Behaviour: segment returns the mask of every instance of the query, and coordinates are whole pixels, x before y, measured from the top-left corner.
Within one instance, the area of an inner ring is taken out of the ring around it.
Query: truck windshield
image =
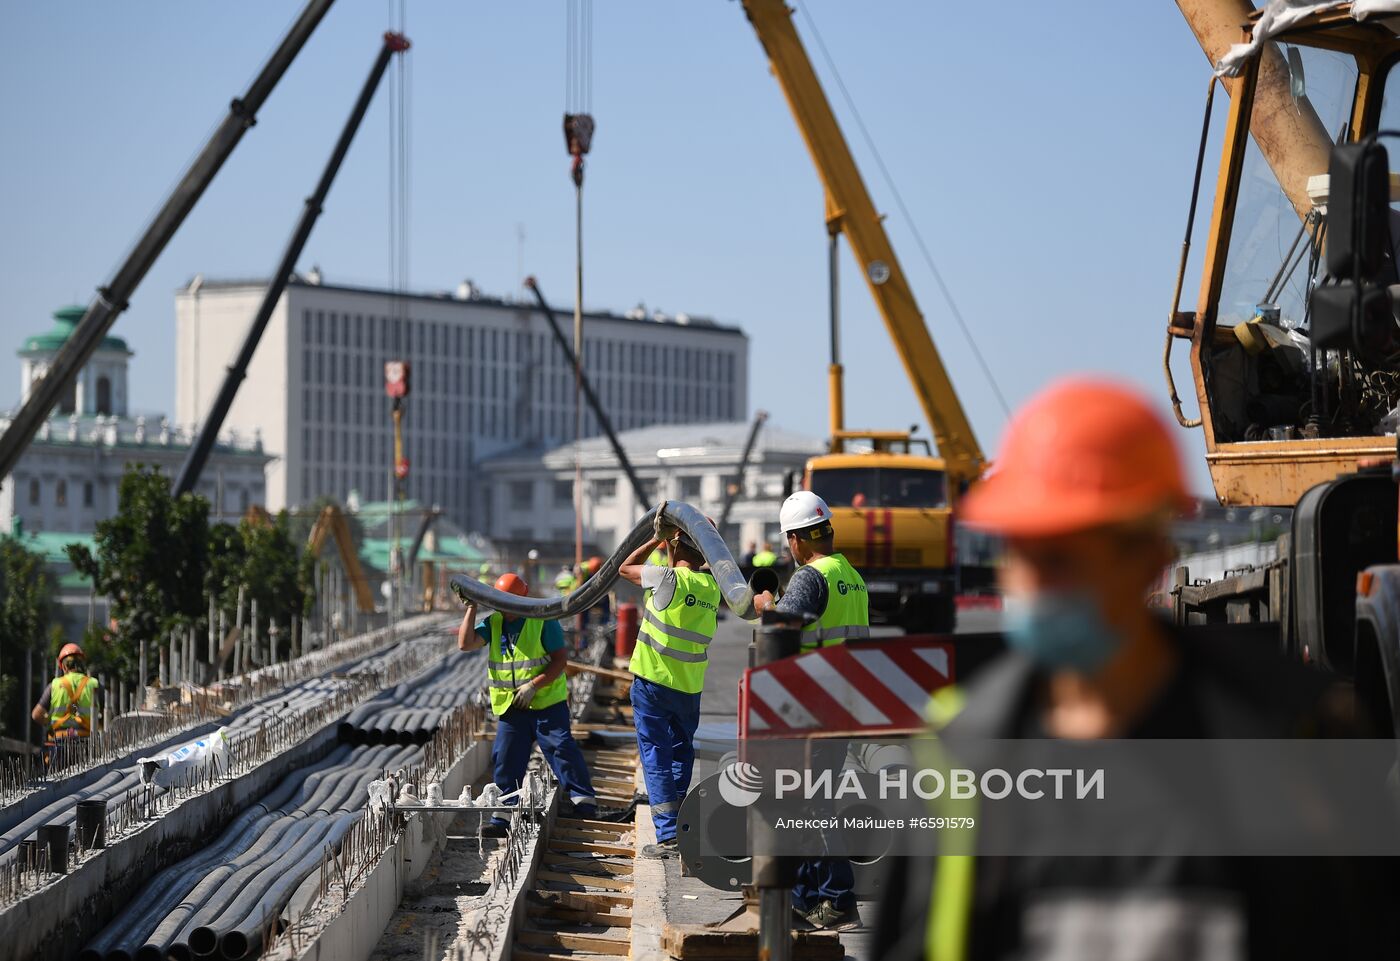
[[[875,508],[938,508],[946,506],[945,472],[931,469],[905,468],[830,468],[812,471],[810,487],[832,507]]]

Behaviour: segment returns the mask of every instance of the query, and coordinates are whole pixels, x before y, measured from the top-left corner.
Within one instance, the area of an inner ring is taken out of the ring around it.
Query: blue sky
[[[1098,369],[1141,384],[1166,412],[1159,357],[1190,185],[1208,65],[1173,4],[1013,3],[994,16],[986,5],[902,0],[804,0],[964,314],[1013,406],[1059,374]],[[770,410],[775,423],[818,436],[825,434],[826,284],[822,189],[740,5],[726,0],[598,0],[595,6],[593,109],[598,125],[586,186],[587,304],[622,311],[637,303],[740,323],[751,335],[752,405]],[[12,47],[0,61],[0,173],[6,218],[0,237],[0,339],[9,344],[46,327],[54,307],[87,298],[108,276],[197,149],[280,37],[299,4],[148,1],[137,4],[29,3],[10,8]],[[526,229],[525,267],[561,305],[571,298],[573,205],[559,120],[564,106],[564,2],[461,3],[409,4],[413,147],[410,286],[445,290],[467,276],[493,294],[517,290],[517,223]],[[145,281],[115,329],[134,346],[134,405],[145,410],[173,410],[173,290],[193,276],[264,276],[270,271],[370,64],[389,16],[386,3],[342,0],[323,22],[223,171]],[[380,285],[388,279],[388,87],[384,87],[353,148],[300,266],[320,265],[329,281]],[[809,35],[804,38],[818,67],[984,448],[993,452],[1006,420],[941,298]],[[890,428],[925,421],[849,254],[842,268],[849,425]],[[1198,490],[1208,491],[1199,432],[1179,434]],[[1,404],[18,400],[14,377],[0,379]]]

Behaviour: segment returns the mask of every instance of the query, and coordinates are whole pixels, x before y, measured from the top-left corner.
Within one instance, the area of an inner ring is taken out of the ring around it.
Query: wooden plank
[[[627,956],[630,952],[630,939],[622,939],[603,936],[560,932],[521,930],[515,934],[515,943],[552,948],[560,948],[573,951],[587,951],[600,954],[619,956]]]
[[[588,896],[599,899],[598,903],[623,906],[630,910],[633,900],[631,894],[597,891],[576,891],[571,893]],[[543,893],[565,893],[554,889],[544,888]],[[555,881],[550,883],[560,884],[571,883]]]
[[[632,881],[615,878],[578,874],[571,872],[537,871],[536,877],[541,880],[549,880],[576,884],[586,887],[597,887],[620,892],[630,892],[632,888]]]
[[[696,925],[681,925],[668,923],[662,936],[662,947],[674,958],[684,961],[734,961],[758,957],[757,931],[723,932]],[[793,961],[842,961],[845,953],[838,936],[833,933],[793,932]]]
[[[527,903],[537,903],[550,907],[557,905],[573,910],[597,912],[601,908],[619,906],[615,900],[617,896],[594,892],[565,891],[557,890],[535,890],[527,893]],[[630,914],[604,914],[608,917],[626,918],[630,925]],[[624,908],[629,907],[623,903]]]
[[[548,850],[559,851],[568,851],[589,852],[607,856],[616,856],[631,857],[635,856],[635,850],[632,846],[607,844],[596,842],[586,842],[574,840],[551,838],[548,844]]]
[[[625,683],[630,686],[634,676],[628,671],[620,670],[587,664],[571,660],[566,663],[566,669],[570,674],[589,673]]]
[[[558,817],[555,822],[557,826],[570,830],[610,835],[614,837],[620,837],[625,834],[632,833],[632,825],[586,819]]]
[[[595,910],[581,909],[537,903],[528,903],[526,909],[527,915],[539,923],[583,924],[598,927],[621,928],[631,928],[631,919],[629,915],[601,913]],[[570,892],[550,892],[560,894],[567,894]]]
[[[543,860],[549,864],[562,869],[587,873],[599,872],[614,876],[631,876],[633,872],[632,864],[623,864],[596,859],[574,858],[567,855],[546,853]]]
[[[635,731],[634,725],[611,722],[575,722],[572,726],[573,731],[581,733],[598,732],[624,733]]]

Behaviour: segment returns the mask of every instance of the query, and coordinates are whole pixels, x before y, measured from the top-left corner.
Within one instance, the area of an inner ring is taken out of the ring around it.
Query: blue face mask
[[[1011,647],[1045,668],[1073,670],[1088,674],[1096,673],[1111,657],[1119,646],[1119,638],[1104,622],[1093,596],[1080,593],[1052,593],[1025,596],[1007,595],[1004,599],[1004,629]]]

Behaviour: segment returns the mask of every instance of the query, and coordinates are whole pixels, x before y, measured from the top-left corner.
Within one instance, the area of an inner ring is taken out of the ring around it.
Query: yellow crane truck
[[[911,632],[950,632],[955,622],[956,571],[954,518],[957,495],[982,472],[984,457],[849,148],[791,19],[793,12],[782,0],[744,0],[743,7],[763,46],[825,188],[827,228],[831,239],[831,278],[830,451],[806,464],[804,486],[822,496],[832,509],[837,546],[861,571],[867,583],[872,618],[899,624]],[[927,442],[914,438],[911,431],[849,430],[845,427],[836,304],[837,239],[844,234],[926,416],[940,457],[930,456]]]

